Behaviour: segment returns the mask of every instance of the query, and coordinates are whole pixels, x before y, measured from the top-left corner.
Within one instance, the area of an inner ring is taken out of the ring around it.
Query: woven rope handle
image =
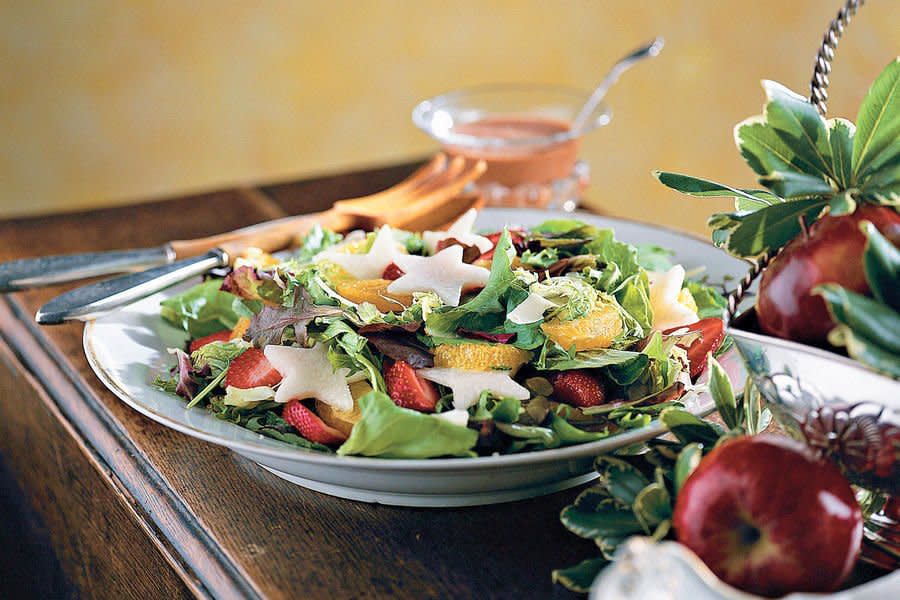
[[[813,75],[810,85],[810,102],[815,105],[819,113],[824,117],[827,111],[829,76],[834,53],[845,28],[850,22],[860,6],[864,4],[865,0],[848,0],[843,8],[839,10],[836,17],[831,22],[829,27],[826,31],[821,45],[817,54]]]
[[[814,104],[823,118],[826,114],[828,96],[827,89],[830,83],[829,76],[835,51],[846,27],[866,0],[847,0],[845,4],[838,12],[826,31],[816,57],[814,70],[810,85],[810,103]],[[726,325],[733,319],[741,302],[752,284],[762,273],[778,252],[767,252],[751,262],[751,267],[747,274],[739,281],[734,289],[728,294],[727,303]]]

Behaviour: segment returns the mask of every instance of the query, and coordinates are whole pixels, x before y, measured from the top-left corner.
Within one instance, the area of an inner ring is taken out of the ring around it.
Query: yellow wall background
[[[409,112],[417,100],[457,87],[501,81],[559,83],[591,88],[617,56],[660,33],[668,42],[661,56],[630,71],[607,97],[615,114],[611,125],[589,136],[583,151],[594,172],[589,204],[612,212],[703,232],[705,216],[728,202],[685,200],[659,186],[648,174],[653,167],[678,170],[745,185],[754,183],[733,146],[731,128],[738,120],[758,112],[763,100],[759,79],[776,79],[805,94],[817,42],[841,2],[817,0],[730,0],[458,1],[320,0],[272,2],[123,2],[100,0],[70,2],[7,0],[0,2],[0,216],[35,214],[123,203],[250,182],[265,182],[405,159],[434,150],[433,142],[411,125]],[[852,24],[836,59],[830,115],[852,117],[870,81],[900,50],[900,5],[894,0],[871,0]]]

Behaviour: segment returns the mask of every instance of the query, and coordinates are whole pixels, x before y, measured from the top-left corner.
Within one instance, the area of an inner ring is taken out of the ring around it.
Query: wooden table
[[[20,494],[23,504],[16,540],[46,595],[129,598],[221,597],[320,598],[540,598],[565,595],[551,585],[550,570],[596,554],[595,546],[568,533],[558,522],[558,511],[574,497],[577,490],[510,504],[464,509],[412,509],[353,503],[291,485],[225,449],[167,429],[133,411],[104,388],[88,366],[82,350],[82,324],[40,328],[32,322],[36,309],[66,286],[0,296],[0,490],[6,499]],[[236,189],[134,206],[58,216],[0,221],[0,260],[37,255],[139,247],[212,234],[280,216],[323,209],[337,199],[369,193],[392,185],[411,171],[413,164],[278,185]],[[43,540],[50,552],[26,551]]]

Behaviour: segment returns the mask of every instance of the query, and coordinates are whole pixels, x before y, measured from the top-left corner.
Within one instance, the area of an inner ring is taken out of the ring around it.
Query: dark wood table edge
[[[70,430],[85,454],[120,498],[165,559],[195,596],[213,598],[263,598],[262,594],[242,569],[232,561],[181,498],[158,473],[146,456],[137,449],[122,426],[110,416],[101,402],[91,393],[89,385],[68,364],[61,352],[50,343],[33,320],[11,296],[0,296],[0,337],[7,345],[41,394],[48,406]]]

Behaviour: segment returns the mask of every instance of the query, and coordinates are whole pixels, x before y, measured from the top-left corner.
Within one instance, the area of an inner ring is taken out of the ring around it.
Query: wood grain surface
[[[578,493],[576,489],[528,501],[466,509],[408,509],[364,504],[338,499],[289,484],[225,449],[179,434],[151,421],[121,403],[95,378],[82,353],[80,323],[38,329],[30,319],[37,308],[67,285],[0,296],[0,356],[0,451],[46,524],[52,544],[66,574],[84,597],[155,597],[382,598],[542,598],[565,595],[550,584],[550,569],[571,564],[596,553],[595,546],[566,532],[558,522],[558,511]],[[358,196],[388,187],[412,171],[414,164],[300,182],[221,192],[119,209],[0,222],[0,260],[55,253],[151,246],[173,239],[210,235],[279,216],[322,210],[338,199]]]

